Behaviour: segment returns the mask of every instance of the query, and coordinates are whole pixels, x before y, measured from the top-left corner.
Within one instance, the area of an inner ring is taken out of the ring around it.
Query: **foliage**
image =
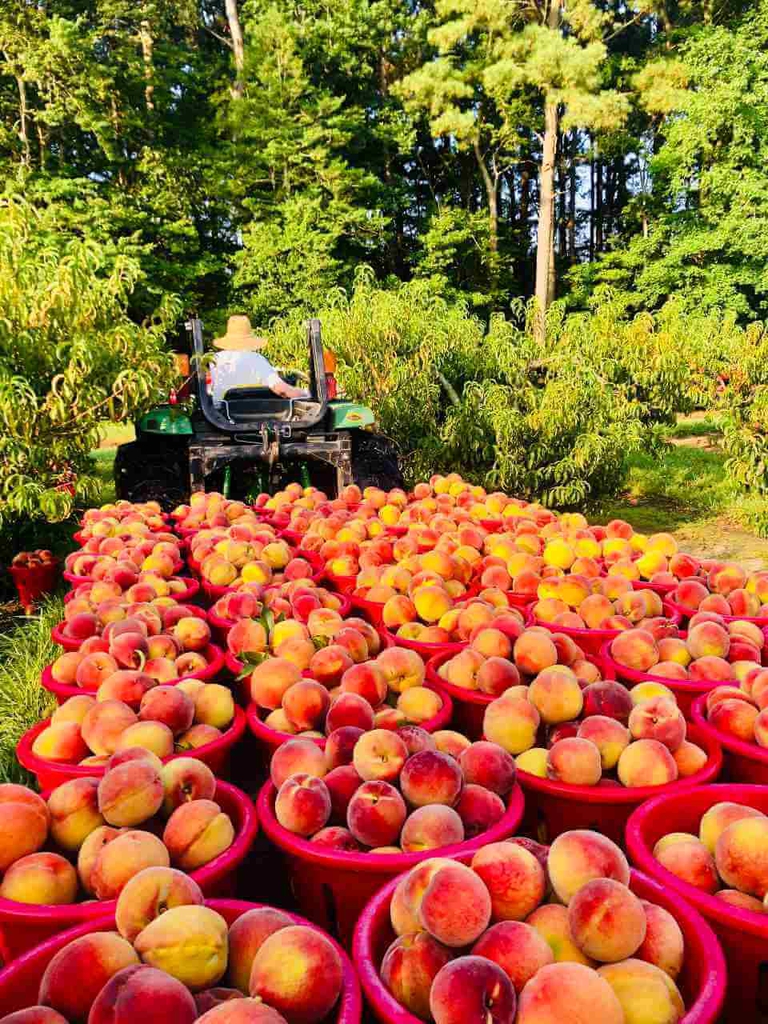
[[[0,514],[5,519],[41,516],[53,521],[67,517],[76,498],[92,497],[95,482],[88,475],[88,452],[97,445],[102,422],[128,420],[155,401],[170,380],[171,360],[163,345],[166,327],[178,314],[178,306],[167,296],[152,322],[138,327],[125,312],[143,271],[130,245],[104,244],[69,227],[65,210],[53,204],[43,209],[12,196],[0,208]]]

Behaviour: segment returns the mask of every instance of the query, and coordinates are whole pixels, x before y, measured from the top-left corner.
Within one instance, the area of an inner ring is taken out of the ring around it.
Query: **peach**
[[[505,811],[504,801],[495,793],[478,785],[470,784],[464,786],[461,796],[455,807],[463,825],[465,838],[469,839],[485,832],[503,818]]]
[[[422,686],[425,678],[425,668],[423,659],[414,651],[399,646],[383,650],[378,656],[375,663],[383,674],[389,689],[397,693],[401,693],[412,687]]]
[[[212,771],[205,763],[193,758],[177,757],[162,766],[160,775],[163,787],[163,797],[162,810],[166,817],[170,816],[177,807],[184,803],[200,799],[209,800],[215,796],[216,781]]]
[[[726,887],[734,888],[763,900],[768,890],[768,820],[765,816],[743,817],[733,822],[720,834],[715,846],[715,863],[719,874]]]
[[[61,849],[70,852],[76,852],[90,833],[105,823],[98,806],[98,780],[91,778],[77,778],[68,781],[55,789],[51,794],[48,801],[51,837]]]
[[[408,750],[402,739],[394,732],[384,729],[375,729],[361,736],[355,747],[353,757],[353,764],[360,778],[366,781],[392,781],[397,779],[408,757]]]
[[[531,630],[527,630],[519,636],[514,645],[513,656],[515,664],[519,671],[531,675],[536,675],[540,672],[557,664],[557,650],[548,633]]]
[[[346,819],[349,830],[357,841],[365,846],[376,847],[389,845],[395,842],[400,835],[406,816],[406,806],[400,793],[390,784],[382,780],[366,781],[356,789],[348,803]]]
[[[626,725],[633,706],[632,699],[624,685],[611,681],[599,681],[590,684],[582,690],[583,704],[583,714],[585,718],[596,715],[610,717]]]
[[[454,807],[459,797],[463,786],[462,770],[454,759],[435,750],[425,750],[408,758],[403,766],[400,776],[400,784],[403,795],[412,807],[422,807],[428,804],[443,804]]]
[[[628,746],[631,737],[628,729],[617,720],[603,715],[596,715],[586,718],[580,725],[577,734],[578,738],[589,740],[598,748],[600,754],[602,769],[607,772],[615,767],[623,750]]]
[[[516,756],[515,761],[517,770],[533,775],[540,778],[547,778],[548,760],[548,749],[541,747],[534,747]]]
[[[403,714],[408,722],[417,724],[429,721],[442,711],[443,701],[439,694],[435,691],[423,686],[414,686],[402,692],[399,696],[397,702],[397,710]]]
[[[437,749],[435,742],[431,734],[419,726],[415,725],[404,725],[397,728],[397,733],[406,745],[409,756],[428,750],[436,751]]]
[[[575,736],[557,740],[547,752],[547,778],[570,785],[590,786],[597,785],[602,775],[601,758],[601,751],[596,745],[588,740]]]
[[[193,723],[195,712],[195,704],[189,696],[175,686],[158,686],[148,691],[141,700],[139,715],[141,721],[155,721],[163,724],[168,727],[175,736],[179,735],[189,729]]]
[[[118,827],[133,827],[151,818],[161,807],[165,795],[160,770],[148,759],[135,759],[109,769],[98,783],[98,810],[106,823]]]
[[[439,861],[437,869],[430,877],[425,871],[426,884],[416,906],[416,912],[420,927],[424,929],[438,941],[451,948],[463,947],[476,941],[485,930],[490,920],[492,908],[490,895],[486,886],[479,876],[470,868],[459,863]]]
[[[483,957],[471,955],[452,960],[440,969],[433,982],[430,994],[430,1012],[435,1024],[510,1024],[514,1021],[517,1001],[511,981],[498,965]]]
[[[659,863],[677,877],[708,893],[714,893],[719,886],[715,862],[711,854],[703,844],[697,841],[680,841],[666,846],[659,850],[656,856]]]
[[[251,674],[250,681],[250,691],[252,699],[261,707],[273,710],[281,707],[282,698],[286,690],[301,679],[301,670],[294,664],[286,659],[278,658],[269,658],[256,667]]]
[[[747,818],[761,818],[766,817],[759,810],[736,802],[724,801],[712,805],[702,816],[699,827],[699,838],[712,855],[714,855],[718,839],[728,826],[737,821]]]
[[[326,764],[324,752],[313,740],[300,738],[285,741],[273,754],[270,765],[270,779],[278,790],[289,777],[299,773],[322,778],[326,773]]]
[[[81,885],[86,892],[93,895],[91,880],[92,871],[101,849],[125,830],[116,829],[105,825],[94,830],[84,841],[78,853],[77,864],[77,870]]]
[[[720,702],[713,707],[708,717],[709,722],[716,728],[745,742],[752,742],[754,738],[754,732],[755,722],[759,713],[756,707],[741,699],[727,699]]]
[[[682,969],[684,957],[684,936],[675,918],[664,908],[644,900],[640,900],[646,919],[646,929],[645,938],[634,954],[636,958],[652,964],[662,970],[673,980],[677,978]]]
[[[616,662],[625,667],[647,672],[658,662],[658,651],[655,640],[651,633],[646,630],[638,628],[625,631],[616,636],[611,644],[611,655]]]
[[[483,733],[485,738],[496,743],[513,755],[520,754],[534,745],[540,721],[540,715],[536,708],[526,699],[511,695],[507,693],[493,701],[485,710],[483,722]]]
[[[602,594],[594,593],[585,599],[579,607],[579,613],[587,628],[593,629],[603,627],[604,623],[614,612],[613,604],[608,598]]]
[[[677,767],[679,778],[686,778],[701,770],[706,765],[708,758],[706,751],[697,745],[685,740],[681,745],[673,754],[673,758]]]
[[[135,939],[134,948],[144,962],[150,966],[157,967],[178,980],[194,992],[215,985],[225,973],[228,953],[228,931],[226,922],[219,914],[207,907],[196,905],[182,905],[167,910],[148,924]]]
[[[355,663],[344,648],[333,644],[316,652],[309,661],[309,670],[313,678],[330,689],[338,685],[344,672]]]
[[[657,966],[633,957],[621,963],[615,963],[599,968],[597,975],[608,983],[619,1001],[628,1024],[641,1020],[667,1021],[671,1022],[681,1020],[685,1012],[683,1000],[672,978]]]
[[[465,783],[482,786],[503,797],[509,793],[515,782],[516,769],[513,757],[498,744],[486,741],[479,741],[472,744],[459,755],[459,764]]]
[[[84,659],[85,656],[80,652],[67,652],[56,659],[51,666],[51,674],[54,681],[70,686],[77,685],[76,680],[77,668]]]
[[[554,962],[553,952],[548,943],[535,928],[519,921],[504,921],[494,925],[485,932],[472,949],[472,955],[484,957],[499,965],[512,983],[516,993],[519,995],[526,983],[543,967]]]
[[[149,832],[138,830],[124,830],[104,843],[103,839],[107,838],[103,833],[98,836],[101,846],[89,872],[88,883],[98,899],[116,899],[129,880],[144,868],[157,866],[168,867],[170,863],[168,850],[159,838]]]
[[[223,730],[229,727],[234,717],[234,702],[231,690],[227,687],[217,683],[206,683],[195,698],[195,722],[199,724],[206,724]]]
[[[373,728],[374,714],[372,707],[365,698],[355,693],[341,693],[332,701],[326,717],[325,727],[327,735],[341,727],[354,727],[366,732]]]
[[[228,974],[230,982],[242,993],[248,993],[250,976],[254,957],[268,937],[280,930],[293,925],[292,919],[282,912],[270,907],[258,907],[243,913],[229,928],[229,951]]]
[[[630,744],[620,756],[617,766],[618,779],[624,786],[631,787],[654,786],[662,785],[676,780],[678,776],[677,766],[668,748],[655,739],[640,739]]]
[[[453,845],[463,842],[465,838],[463,822],[457,811],[445,805],[435,804],[417,808],[406,820],[402,830],[400,844],[404,852],[421,852]]]
[[[723,626],[715,622],[702,622],[691,627],[688,632],[687,643],[688,650],[694,660],[707,656],[726,658],[730,647],[730,638],[727,629]]]
[[[574,962],[589,966],[594,963],[576,945],[571,932],[567,907],[560,904],[551,903],[542,905],[533,912],[527,919],[526,923],[536,931],[549,946],[555,962]]]
[[[56,1009],[71,1022],[84,1022],[88,1019],[91,1008],[102,989],[114,975],[126,968],[138,964],[138,957],[129,943],[115,932],[95,932],[72,940],[52,957],[41,979],[38,997],[41,1003]]]
[[[16,860],[41,849],[47,839],[49,822],[49,813],[48,808],[42,798],[23,786],[11,783],[0,784],[0,871],[4,871]]]
[[[0,885],[0,897],[22,903],[48,905],[70,904],[75,901],[77,893],[77,875],[71,864],[63,857],[55,853],[33,853],[22,857],[13,863],[7,870]]]
[[[82,727],[75,722],[64,722],[57,724],[51,725],[41,731],[34,740],[32,747],[33,754],[44,759],[60,763],[76,763],[88,756],[89,751],[82,734]]]
[[[548,871],[551,884],[559,899],[567,905],[573,896],[584,884],[597,878],[610,878],[628,886],[630,875],[626,858],[617,845],[604,836],[589,830],[572,830],[559,835],[551,845],[548,860]]]
[[[587,1024],[591,1021],[598,1021],[602,1024],[627,1024],[622,1005],[609,984],[594,971],[580,963],[561,962],[542,967],[525,987],[520,997],[517,1024],[562,1024],[565,1020],[577,1024]]]
[[[160,759],[168,757],[174,752],[174,735],[168,726],[162,723],[154,721],[139,721],[125,729],[117,741],[116,753],[136,748],[142,748],[150,752]]]
[[[335,823],[346,823],[348,805],[352,796],[362,782],[356,771],[352,765],[344,765],[329,772],[324,778],[331,800],[331,820]]]
[[[249,984],[250,995],[259,998],[283,1015],[290,1024],[318,1024],[332,1009],[340,996],[342,984],[342,963],[339,955],[330,939],[316,929],[306,926],[292,925],[277,931],[265,939],[254,957]],[[286,964],[293,965],[294,970],[286,971]]]
[[[98,690],[102,683],[118,670],[118,661],[107,652],[100,651],[84,656],[78,665],[75,676],[75,684],[86,690],[94,692]]]
[[[176,668],[180,677],[185,678],[201,672],[207,668],[208,663],[201,653],[191,651],[181,654],[176,661]],[[189,693],[189,689],[184,691]]]
[[[403,875],[395,888],[390,905],[390,921],[397,936],[424,930],[418,916],[419,907],[424,894],[432,878],[442,867],[456,863],[446,858],[435,857],[423,861]]]
[[[51,724],[54,725],[66,722],[73,722],[81,726],[85,716],[90,709],[96,703],[95,698],[89,695],[84,694],[72,697],[56,708],[51,717]]]
[[[528,699],[538,711],[543,722],[547,724],[555,724],[572,720],[578,717],[583,707],[582,692],[574,673],[566,667],[558,665],[540,672],[531,683],[528,692]]]
[[[235,835],[232,821],[213,800],[198,799],[180,805],[170,816],[163,832],[163,841],[174,864],[186,871],[193,871],[207,864],[225,851],[232,845]]]
[[[490,657],[478,668],[475,677],[476,688],[481,692],[493,696],[498,696],[514,686],[520,685],[520,675],[514,664],[502,657]]]
[[[461,753],[471,745],[471,741],[464,735],[453,730],[439,730],[432,735],[436,748],[440,751],[458,759]]]
[[[362,730],[351,726],[346,726],[335,730],[327,737],[325,748],[325,756],[326,766],[328,771],[340,766],[352,763],[354,747],[357,741],[363,734]]]
[[[647,926],[645,912],[639,899],[624,885],[616,880],[602,878],[589,881],[575,893],[568,906],[569,922],[574,940],[585,955],[600,962],[616,962],[633,955],[644,940]]]
[[[181,905],[203,905],[204,897],[197,883],[183,872],[168,867],[150,867],[141,871],[129,880],[118,897],[115,917],[117,930],[131,943],[148,924],[167,910]]]
[[[114,974],[94,1000],[88,1019],[89,1024],[128,1024],[136,1020],[173,1020],[175,1024],[188,1024],[197,1019],[197,1008],[193,997],[184,985],[164,971],[143,964],[128,966]]]
[[[658,857],[658,855],[664,848],[677,842],[692,842],[697,843],[700,839],[691,833],[681,832],[673,832],[661,837],[654,846],[653,851],[654,857]]]
[[[654,681],[646,681],[636,685],[630,689],[629,693],[633,706],[656,697],[664,696],[676,702],[675,693],[662,683]]]
[[[179,643],[183,651],[201,651],[210,643],[211,638],[210,629],[206,621],[196,616],[187,616],[180,619],[173,627],[172,634]]]
[[[452,952],[424,932],[400,936],[392,943],[385,954],[380,967],[381,978],[389,991],[410,1012],[426,1020],[430,1017],[429,996],[433,981],[439,970],[452,959]]]
[[[135,711],[139,710],[141,701],[145,693],[157,684],[156,680],[150,675],[134,670],[120,670],[113,673],[106,678],[99,688],[96,695],[98,701],[117,701],[125,704]]]
[[[720,889],[714,895],[725,902],[733,906],[762,914],[766,912],[765,904],[755,897],[746,894],[734,889]]]
[[[383,702],[387,694],[387,681],[383,671],[375,662],[354,665],[345,671],[342,677],[340,685],[341,693],[355,693],[367,700],[373,709],[378,708]]]
[[[537,858],[528,850],[521,846],[505,842],[488,844],[474,855],[471,865],[476,874],[483,880],[490,894],[493,919],[498,920],[523,920],[542,902],[546,889],[546,876]]]
[[[303,679],[288,688],[283,695],[282,706],[289,721],[295,729],[301,731],[314,729],[321,726],[330,707],[330,697],[326,688],[317,681],[310,679]]]
[[[688,669],[688,678],[694,681],[717,682],[728,682],[734,679],[734,673],[730,664],[723,658],[715,656],[704,656],[692,661]]]
[[[659,697],[651,700],[642,702],[634,707],[629,718],[628,727],[633,739],[652,739],[664,744],[672,753],[678,749],[684,741],[686,733],[686,725],[684,717],[675,702],[663,697]]]
[[[120,736],[124,730],[138,721],[138,717],[128,705],[116,700],[106,700],[98,703],[86,713],[82,726],[82,738],[93,753],[99,755],[111,755],[116,751]]]
[[[301,773],[291,775],[279,788],[275,805],[275,814],[280,824],[288,830],[300,835],[309,836],[327,824],[331,813],[331,801],[329,791],[320,778]]]
[[[327,826],[311,837],[311,842],[328,848],[345,852],[360,852],[364,849],[348,829],[336,826]]]
[[[39,1006],[35,1006],[20,1010],[3,1017],[0,1024],[68,1024],[65,1018],[60,1015],[57,1011],[47,1007]]]

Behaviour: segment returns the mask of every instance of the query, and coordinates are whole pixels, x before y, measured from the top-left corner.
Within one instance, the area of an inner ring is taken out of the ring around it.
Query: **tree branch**
[[[209,26],[203,23],[203,28],[210,34],[219,41],[225,45],[229,48],[233,50],[234,48],[231,40],[221,35],[215,31]]]

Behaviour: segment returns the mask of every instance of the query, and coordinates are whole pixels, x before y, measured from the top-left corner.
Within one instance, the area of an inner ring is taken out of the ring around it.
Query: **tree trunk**
[[[575,128],[571,134],[570,157],[568,172],[569,183],[568,206],[567,239],[568,262],[572,265],[576,263],[576,209],[577,187],[576,160],[578,149],[578,133]]]
[[[237,0],[225,0],[225,8],[233,50],[236,74],[236,78],[231,90],[231,94],[234,99],[242,98],[244,91],[243,73],[244,69],[244,40],[237,5]]]
[[[478,138],[474,142],[474,151],[485,189],[489,213],[489,247],[492,254],[496,253],[498,249],[498,183],[491,175],[484,161]]]
[[[147,111],[154,111],[154,74],[153,51],[154,45],[149,20],[143,19],[140,23],[140,38],[144,68],[145,90],[145,104]]]
[[[541,167],[539,177],[539,216],[538,221],[535,290],[537,305],[534,327],[534,335],[541,345],[545,339],[545,321],[551,287],[550,278],[555,221],[555,168],[558,122],[558,109],[556,103],[547,102],[545,106],[545,125]]]
[[[31,152],[28,119],[28,110],[26,86],[24,79],[20,76],[16,76],[16,80],[19,94],[19,135],[22,145],[22,165],[28,168],[31,166]]]

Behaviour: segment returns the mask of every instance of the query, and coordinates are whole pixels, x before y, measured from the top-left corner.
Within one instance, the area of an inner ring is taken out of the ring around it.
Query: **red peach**
[[[540,863],[532,853],[521,846],[504,842],[497,842],[485,846],[474,855],[471,866],[477,875],[482,879],[490,893],[493,917],[497,920],[523,920],[542,902],[546,889],[546,877]]]
[[[375,729],[364,734],[356,744],[353,757],[353,764],[360,777],[365,781],[377,780],[390,781],[397,779],[408,757],[408,751],[405,744],[396,733],[385,729]]]
[[[273,754],[270,766],[270,779],[278,790],[290,776],[300,773],[322,778],[326,773],[326,765],[324,752],[313,740],[300,738],[285,741]]]
[[[399,936],[389,947],[382,961],[380,971],[382,981],[399,1003],[412,1013],[425,1020],[430,1016],[429,997],[433,981],[440,969],[452,959],[452,953],[425,932]]]
[[[479,956],[464,956],[452,961],[441,968],[434,980],[430,994],[430,1012],[436,1024],[514,1024],[517,1003],[515,991],[510,980],[501,968],[490,960]]]
[[[88,1018],[89,1024],[126,1024],[138,1020],[171,1020],[176,1024],[190,1024],[198,1018],[195,1001],[189,991],[180,981],[161,970],[142,964],[133,964],[114,974],[95,998]]]
[[[495,793],[479,785],[469,784],[464,786],[463,790],[455,809],[463,824],[465,838],[469,839],[485,832],[504,817],[505,807],[503,800]]]
[[[602,776],[601,753],[597,746],[588,740],[577,737],[563,738],[554,743],[547,753],[547,778],[571,785],[589,786],[596,785]]]
[[[462,947],[476,941],[485,930],[490,920],[492,908],[490,893],[482,880],[470,867],[454,862],[443,862],[429,879],[418,903],[417,914],[421,926],[438,941],[451,948]]]
[[[664,744],[652,739],[640,739],[631,743],[621,754],[617,767],[617,774],[620,782],[626,787],[637,787],[662,785],[676,780],[678,776],[677,766],[670,751]]]
[[[465,783],[480,785],[503,797],[509,793],[515,783],[516,769],[513,757],[498,744],[485,741],[479,741],[472,744],[459,755],[459,764]]]
[[[675,702],[663,697],[658,697],[641,703],[634,707],[630,715],[628,726],[633,739],[652,739],[662,743],[672,752],[678,749],[685,739],[686,731],[685,719]]]
[[[585,718],[594,715],[602,715],[615,719],[626,726],[633,707],[632,700],[626,688],[618,683],[610,681],[600,681],[588,685],[583,691],[583,714]]]
[[[38,997],[41,1003],[53,1007],[72,1022],[85,1022],[100,992],[113,976],[124,969],[138,964],[138,958],[130,943],[114,932],[94,932],[71,941],[52,957],[41,979]]]
[[[390,784],[381,780],[366,781],[355,790],[348,803],[346,819],[349,830],[358,842],[369,847],[387,846],[395,842],[400,835],[406,816],[406,806],[400,793]]]
[[[644,940],[633,955],[639,959],[652,964],[661,969],[673,979],[677,978],[682,969],[684,958],[684,937],[677,922],[670,912],[662,907],[647,901],[640,900],[646,919],[646,932]]]
[[[348,806],[352,796],[363,782],[352,765],[344,765],[330,771],[324,778],[331,800],[332,810],[331,821],[337,824],[346,823]]]
[[[464,841],[465,835],[463,823],[457,811],[444,805],[435,804],[417,808],[407,819],[402,830],[400,844],[404,852],[421,852],[458,844]]]
[[[617,962],[633,955],[644,940],[646,933],[646,916],[640,901],[629,888],[616,880],[602,878],[589,881],[576,892],[569,903],[569,923],[574,940],[585,955],[602,962]]]
[[[526,983],[543,967],[554,962],[554,958],[551,948],[541,935],[530,925],[517,921],[504,921],[494,925],[485,932],[472,949],[472,955],[484,957],[499,965],[512,983],[516,993],[519,995]]]
[[[280,786],[275,803],[275,815],[280,824],[290,831],[303,836],[309,836],[325,826],[330,818],[331,808],[330,795],[322,779],[305,774],[293,774]]]
[[[347,726],[358,728],[363,731],[368,731],[372,729],[374,724],[374,713],[372,707],[365,698],[355,693],[341,693],[332,702],[327,714],[325,727],[327,735],[339,728]]]
[[[609,984],[592,969],[580,963],[563,962],[542,967],[521,992],[517,1024],[561,1024],[565,1021],[579,1022],[598,1021],[602,1024],[625,1024],[625,1015],[621,1004]]]
[[[658,862],[678,878],[708,893],[714,893],[719,886],[715,862],[707,849],[702,843],[691,841],[678,842],[660,849],[656,855]]]
[[[400,775],[400,786],[406,800],[412,807],[421,807],[431,804],[444,804],[448,806],[454,806],[460,795],[463,785],[462,771],[454,759],[435,750],[426,750],[407,758]]]
[[[279,930],[293,925],[292,919],[282,912],[273,908],[264,906],[255,908],[245,912],[229,927],[229,950],[228,973],[230,982],[242,993],[248,993],[250,976],[254,958],[266,939]]]
[[[627,860],[619,847],[608,838],[589,830],[572,830],[559,835],[551,845],[547,864],[550,881],[557,896],[567,905],[574,894],[587,882],[599,877],[612,878],[628,886],[630,875]]]

